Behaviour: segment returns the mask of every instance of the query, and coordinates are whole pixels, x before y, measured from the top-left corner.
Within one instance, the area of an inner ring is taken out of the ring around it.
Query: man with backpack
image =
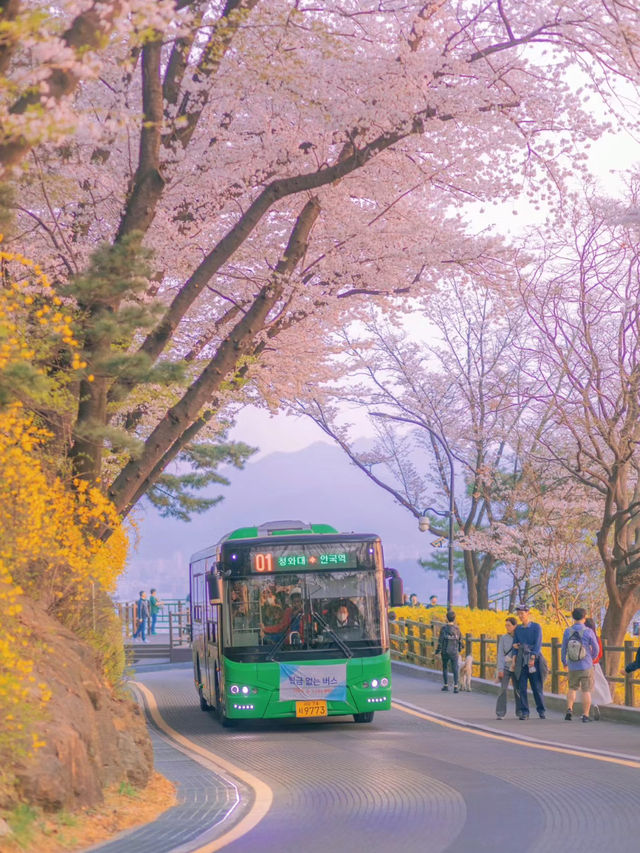
[[[436,650],[435,654],[441,654],[444,684],[441,691],[448,691],[448,667],[450,663],[453,675],[454,693],[459,693],[459,688],[458,684],[459,680],[458,657],[462,647],[462,638],[460,629],[455,622],[456,616],[454,611],[448,611],[446,615],[447,623],[442,627],[440,631]]]
[[[573,625],[565,629],[563,636],[561,651],[562,664],[568,668],[568,678],[567,709],[565,715],[565,720],[571,720],[576,693],[579,688],[582,692],[582,722],[590,722],[591,694],[594,684],[594,674],[593,659],[598,656],[599,650],[597,638],[593,631],[585,625],[586,612],[583,608],[577,607],[572,611]]]

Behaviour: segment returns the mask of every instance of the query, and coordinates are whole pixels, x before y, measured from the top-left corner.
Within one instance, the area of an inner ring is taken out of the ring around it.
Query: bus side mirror
[[[389,579],[390,605],[392,607],[398,607],[403,605],[403,583],[401,577],[392,577]]]
[[[212,573],[208,573],[206,577],[209,604],[221,604],[221,598],[218,577]]]

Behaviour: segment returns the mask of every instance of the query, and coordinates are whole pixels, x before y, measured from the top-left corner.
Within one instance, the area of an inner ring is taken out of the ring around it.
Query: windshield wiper
[[[347,658],[353,657],[353,652],[349,647],[330,626],[323,616],[313,610],[311,612],[312,617],[316,619],[325,630],[333,637],[343,653]]]
[[[267,657],[267,661],[268,660],[274,661],[277,653],[282,647],[287,636],[287,632],[283,632],[282,636],[274,646],[270,653]]]

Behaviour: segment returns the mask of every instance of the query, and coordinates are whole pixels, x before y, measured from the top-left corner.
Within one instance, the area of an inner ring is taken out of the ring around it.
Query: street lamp
[[[453,587],[454,583],[453,562],[453,527],[454,505],[454,467],[452,455],[443,437],[425,423],[416,420],[381,412],[369,412],[371,416],[408,423],[426,429],[432,437],[441,445],[448,460],[450,472],[449,489],[449,512],[441,512],[429,508],[425,510],[419,520],[419,530],[424,531],[429,529],[430,524],[426,512],[431,511],[438,515],[448,518],[448,569],[447,592],[447,609],[451,610],[453,602]]]

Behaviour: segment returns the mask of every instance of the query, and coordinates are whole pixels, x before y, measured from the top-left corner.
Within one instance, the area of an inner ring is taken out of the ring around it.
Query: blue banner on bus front
[[[346,663],[312,666],[280,663],[280,701],[299,700],[314,700],[321,699],[341,701],[346,701]]]

